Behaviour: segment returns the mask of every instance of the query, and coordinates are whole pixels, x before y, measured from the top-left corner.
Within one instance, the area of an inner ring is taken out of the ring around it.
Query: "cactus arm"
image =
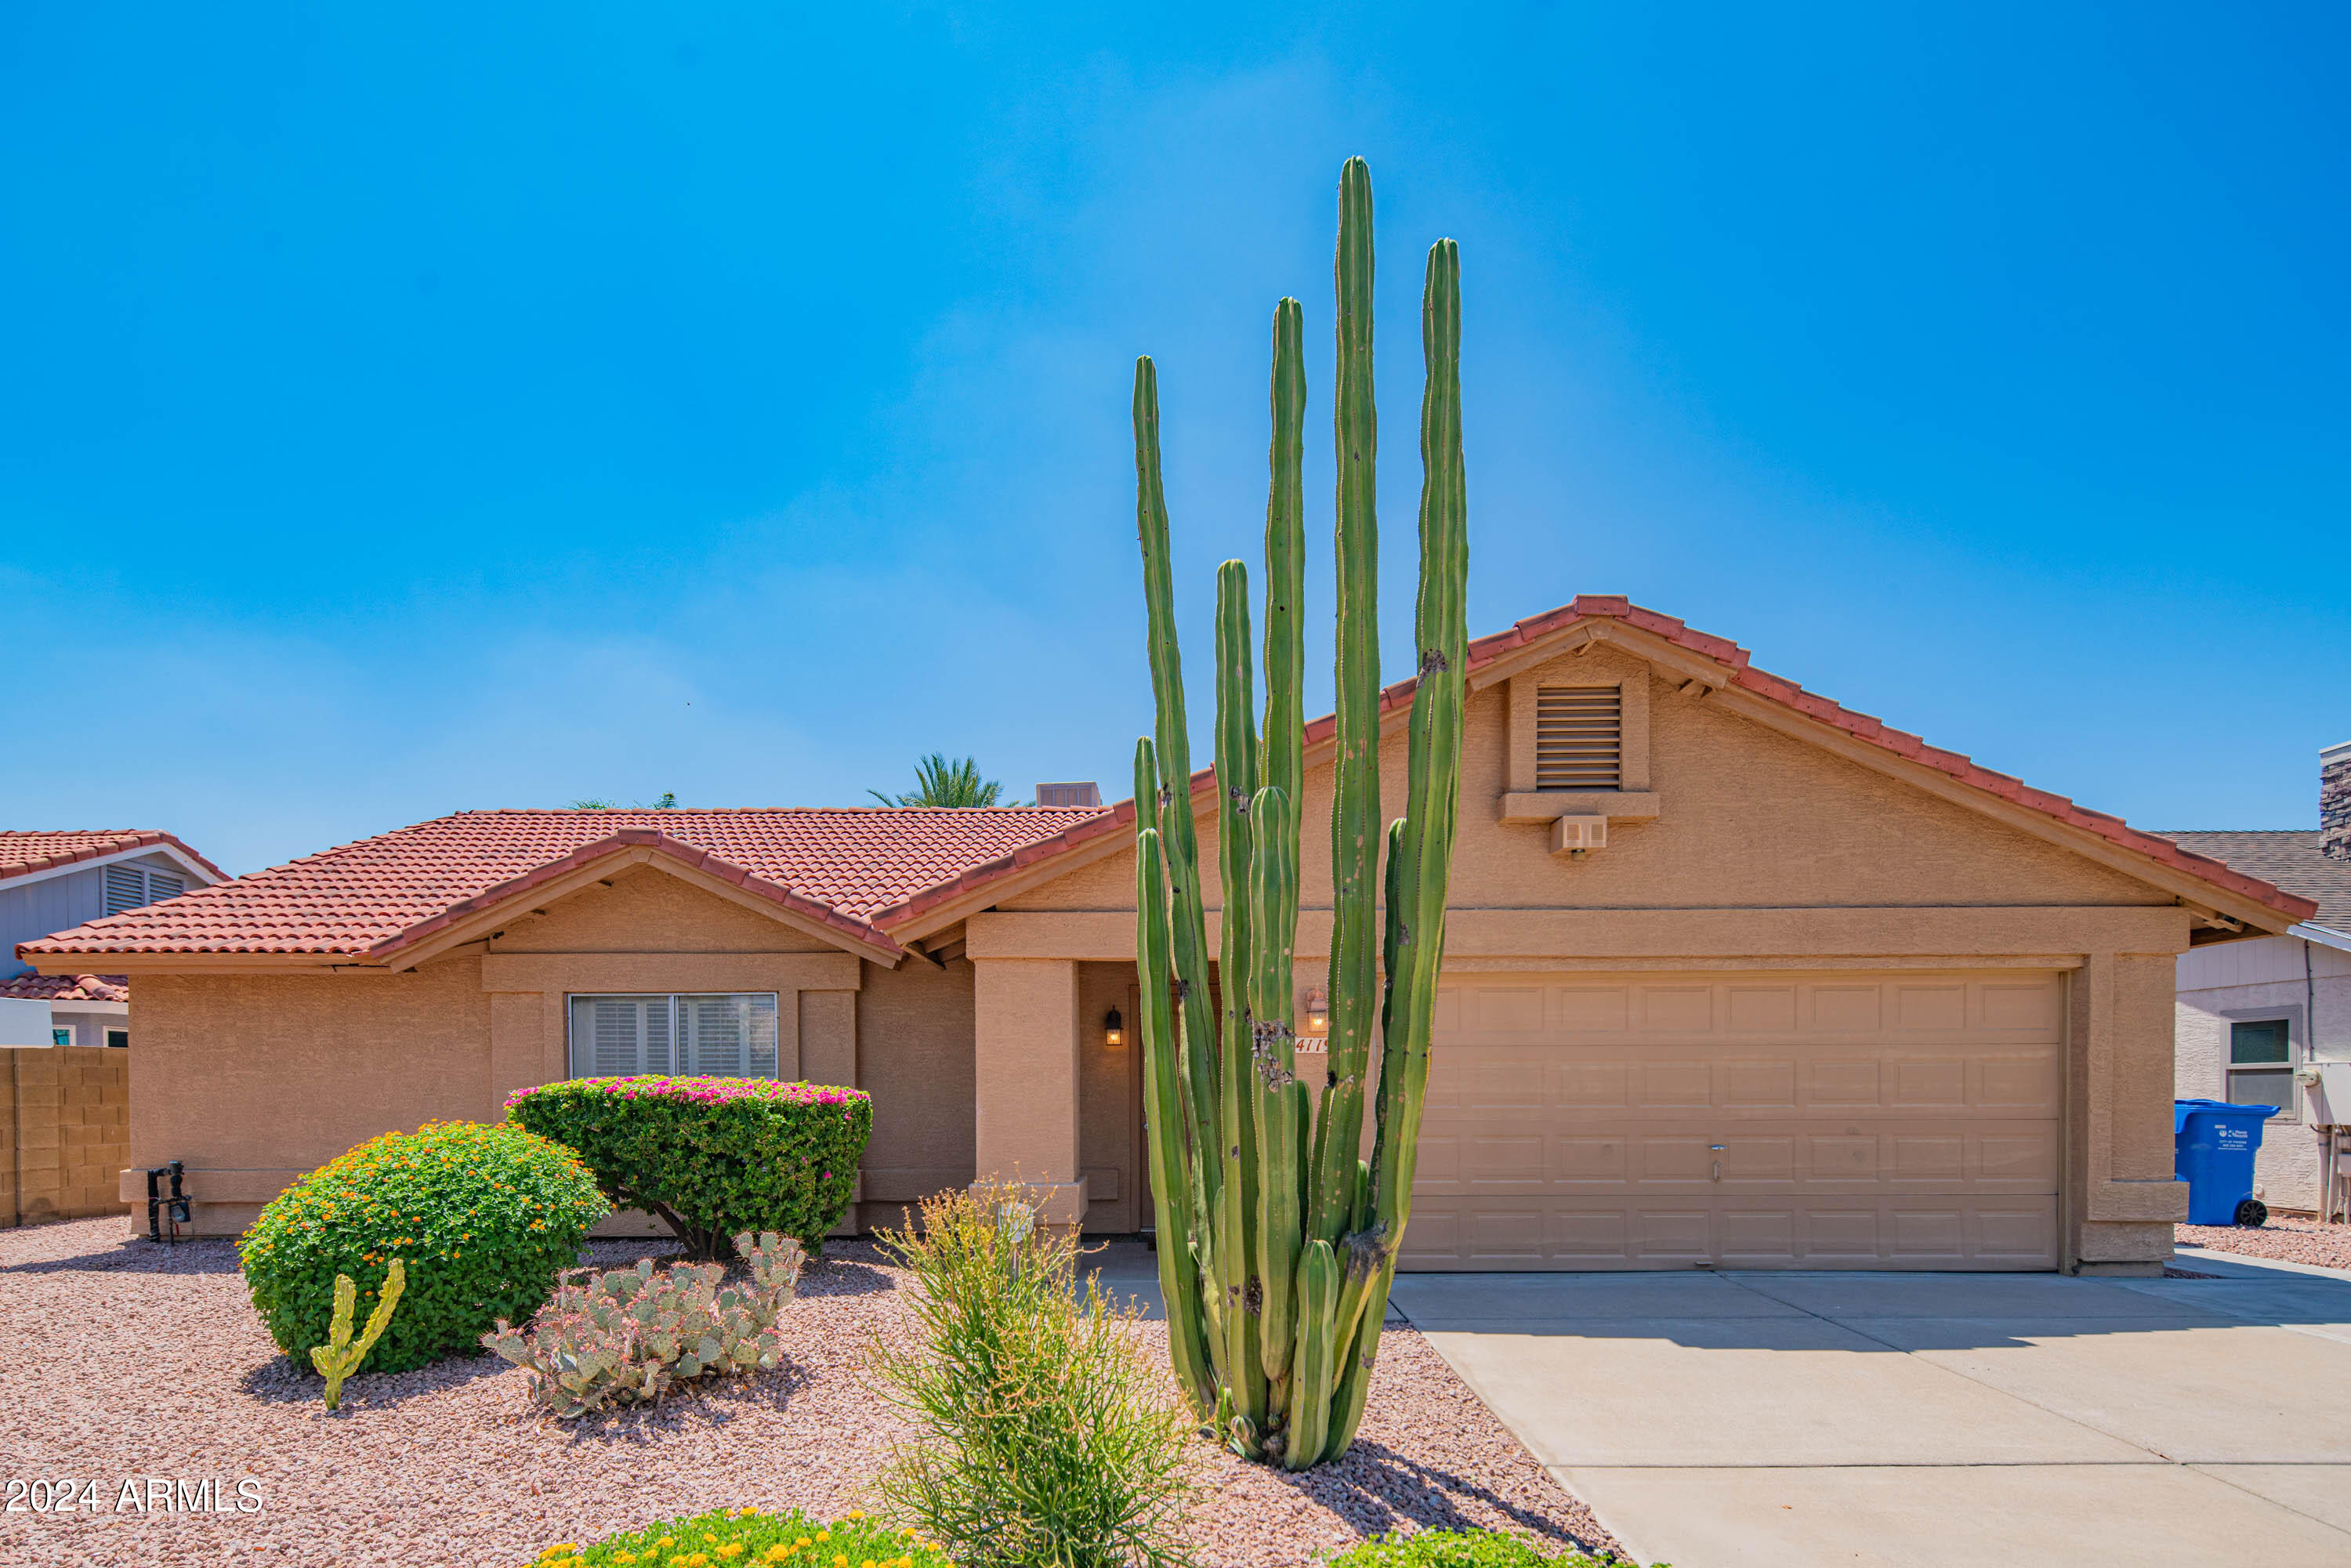
[[[1281,789],[1295,808],[1303,801],[1302,615],[1303,604],[1303,424],[1307,389],[1303,363],[1302,308],[1295,298],[1283,298],[1274,315],[1269,499],[1265,538],[1266,598],[1263,664],[1266,684],[1260,783]]]
[[[1292,1470],[1308,1468],[1324,1458],[1339,1350],[1333,1333],[1337,1314],[1338,1267],[1331,1244],[1319,1238],[1310,1239],[1301,1249],[1296,1287],[1299,1325],[1295,1371],[1296,1384],[1281,1462]]]
[[[1262,1285],[1257,1274],[1257,1196],[1259,1169],[1250,1009],[1253,961],[1250,883],[1251,807],[1257,789],[1258,742],[1254,728],[1249,583],[1245,564],[1230,559],[1217,572],[1216,650],[1219,868],[1222,892],[1219,964],[1221,1013],[1217,1061],[1222,1177],[1217,1261],[1226,1322],[1225,1371],[1246,1429],[1235,1427],[1235,1445],[1253,1454],[1256,1436],[1265,1428],[1267,1394],[1259,1331]]]
[[[1360,159],[1350,159],[1342,171],[1339,235],[1334,267],[1337,301],[1334,431],[1337,462],[1337,634],[1334,791],[1331,825],[1333,886],[1333,925],[1328,972],[1328,1085],[1315,1133],[1314,1178],[1307,1223],[1309,1236],[1335,1241],[1351,1204],[1353,1166],[1360,1155],[1365,1074],[1379,1000],[1375,924],[1381,826],[1378,766],[1380,680],[1376,618],[1375,416],[1373,384],[1373,287],[1372,200],[1368,171]]]
[[[404,1288],[404,1262],[395,1258],[392,1262],[377,1304],[356,1343],[351,1334],[357,1289],[350,1275],[337,1274],[329,1344],[311,1348],[313,1365],[326,1380],[324,1401],[328,1410],[338,1410],[342,1383],[359,1368],[388,1324]]]
[[[1384,1019],[1380,1127],[1374,1160],[1375,1219],[1392,1253],[1408,1219],[1435,997],[1444,949],[1446,904],[1458,819],[1460,732],[1466,659],[1467,504],[1458,390],[1459,300],[1458,248],[1441,240],[1428,253],[1422,327],[1426,366],[1421,438],[1425,478],[1420,515],[1421,580],[1416,620],[1418,673],[1409,727],[1407,809],[1396,853],[1402,863],[1388,912],[1395,956],[1389,967]]]
[[[1259,1328],[1262,1365],[1270,1384],[1270,1409],[1286,1408],[1294,1322],[1291,1306],[1303,1212],[1299,1155],[1308,1092],[1297,1077],[1290,1009],[1290,991],[1298,888],[1296,810],[1279,786],[1261,786],[1252,803],[1253,846],[1250,889],[1256,951],[1250,979],[1252,1087],[1258,1105],[1257,1270],[1263,1294]]]
[[[1215,1409],[1217,1382],[1204,1342],[1199,1276],[1186,1239],[1193,1228],[1192,1184],[1180,1109],[1181,1093],[1172,1011],[1167,901],[1159,830],[1145,826],[1138,834],[1138,1031],[1144,1049],[1147,1155],[1150,1160],[1157,1241],[1156,1262],[1168,1320],[1171,1357],[1178,1383],[1203,1420]],[[1142,777],[1151,767],[1148,740],[1138,744],[1137,772]]]
[[[1219,1127],[1212,1060],[1215,1023],[1207,978],[1204,904],[1191,800],[1189,737],[1173,600],[1167,517],[1161,465],[1155,365],[1147,356],[1137,360],[1134,397],[1138,533],[1143,559],[1147,617],[1147,647],[1155,699],[1155,738],[1160,775],[1159,800],[1164,859],[1170,890],[1172,959],[1180,1019],[1178,1043],[1185,1067],[1186,1119],[1199,1150],[1212,1146]],[[1220,1186],[1221,1163],[1203,1158],[1196,1163],[1196,1176],[1213,1203]]]

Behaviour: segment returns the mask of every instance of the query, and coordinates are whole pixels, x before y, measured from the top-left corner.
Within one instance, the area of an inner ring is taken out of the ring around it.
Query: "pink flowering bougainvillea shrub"
[[[510,1118],[527,1130],[575,1149],[615,1206],[644,1209],[664,1218],[695,1258],[726,1257],[735,1234],[771,1231],[797,1239],[810,1256],[820,1254],[823,1237],[847,1212],[872,1122],[871,1099],[862,1091],[768,1080],[643,1076],[570,1080],[517,1092],[507,1101]]]
[[[403,1260],[406,1287],[363,1370],[369,1374],[405,1371],[451,1354],[478,1354],[481,1336],[501,1320],[527,1320],[547,1300],[591,1228],[610,1211],[594,1177],[569,1149],[511,1124],[434,1123],[410,1133],[390,1133],[360,1145],[295,1182],[266,1206],[239,1242],[243,1272],[256,1307],[277,1346],[307,1370],[310,1348],[329,1342],[337,1274],[349,1274],[358,1289],[357,1312],[371,1312],[394,1258]]]

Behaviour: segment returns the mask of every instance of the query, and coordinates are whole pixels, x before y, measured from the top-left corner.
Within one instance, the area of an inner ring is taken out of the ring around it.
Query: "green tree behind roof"
[[[886,807],[987,807],[1019,803],[1000,800],[1002,787],[999,780],[982,779],[975,757],[950,760],[943,752],[933,752],[916,763],[916,789],[911,792],[893,796],[876,790],[867,791]]]

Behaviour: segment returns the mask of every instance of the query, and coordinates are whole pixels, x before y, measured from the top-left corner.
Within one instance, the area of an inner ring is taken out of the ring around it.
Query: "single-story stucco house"
[[[2280,934],[2194,948],[2179,960],[2176,1052],[2178,1094],[2276,1106],[2256,1158],[2256,1192],[2271,1208],[2333,1219],[2351,1206],[2351,741],[2320,753],[2320,829],[2192,831],[2168,834],[2176,842],[2314,901],[2315,916]]]
[[[2313,915],[2310,901],[1939,749],[1752,667],[1742,648],[1614,597],[1587,597],[1472,644],[1458,855],[1406,1264],[1465,1270],[1755,1267],[2151,1270],[2168,1256],[2185,1191],[2171,1179],[2174,960],[2194,945],[2283,930]],[[22,945],[42,971],[129,971],[137,994],[131,1164],[185,1160],[201,1231],[235,1232],[291,1177],[371,1134],[435,1117],[495,1118],[507,1092],[575,1072],[769,1071],[867,1089],[876,1112],[855,1220],[870,1227],[926,1193],[996,1173],[1043,1186],[1054,1218],[1114,1233],[1148,1225],[1134,1035],[1134,934],[1132,809],[480,811],[433,821]],[[1330,721],[1311,726],[1299,990],[1321,984],[1327,941]],[[1401,806],[1407,682],[1385,694],[1384,800]],[[1214,782],[1203,772],[1193,789],[1206,858],[1214,853]]]

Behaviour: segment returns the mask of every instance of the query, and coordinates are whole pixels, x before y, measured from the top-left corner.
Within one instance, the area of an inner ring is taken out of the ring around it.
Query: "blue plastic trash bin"
[[[2262,1144],[2266,1120],[2281,1108],[2270,1105],[2248,1105],[2207,1099],[2175,1100],[2175,1176],[2189,1186],[2189,1224],[2216,1226],[2261,1225],[2267,1219],[2267,1207],[2253,1197],[2255,1156]]]

